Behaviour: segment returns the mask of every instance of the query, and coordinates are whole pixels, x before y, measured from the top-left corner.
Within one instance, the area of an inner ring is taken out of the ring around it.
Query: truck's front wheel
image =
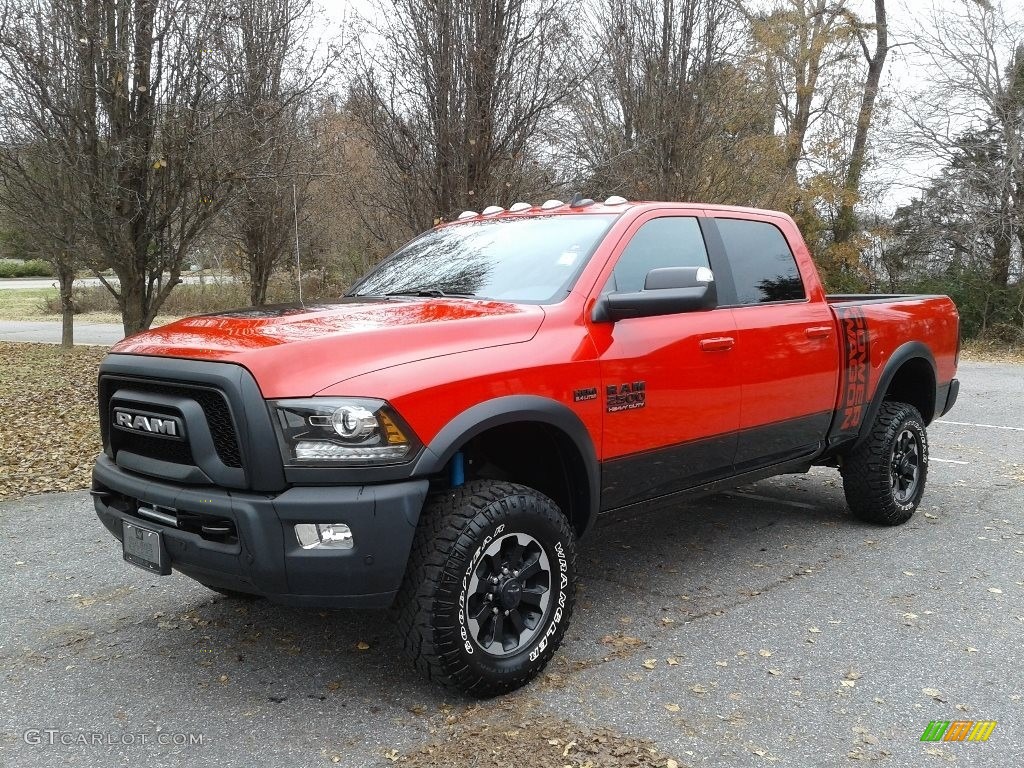
[[[854,515],[865,521],[886,525],[899,525],[909,520],[918,506],[924,492],[928,468],[928,444],[924,421],[916,408],[905,403],[886,401],[882,406],[869,434],[862,444],[843,458],[841,470],[845,495],[849,506]]]
[[[482,698],[505,693],[526,684],[544,668],[560,644],[571,616],[575,597],[576,577],[575,536],[565,517],[549,498],[530,488],[512,483],[480,480],[432,497],[421,518],[404,582],[396,602],[405,649],[425,677]]]

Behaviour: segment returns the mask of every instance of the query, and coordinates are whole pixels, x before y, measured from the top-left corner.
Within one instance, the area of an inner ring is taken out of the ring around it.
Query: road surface
[[[0,504],[0,664],[0,764],[25,768],[60,765],[357,766],[423,765],[425,744],[489,764],[487,737],[527,739],[542,716],[560,724],[562,740],[541,738],[513,765],[581,765],[567,739],[584,728],[605,728],[606,739],[644,737],[683,766],[744,768],[842,766],[1011,766],[1024,764],[1024,671],[1021,652],[1024,610],[1024,370],[1020,365],[964,364],[960,405],[930,430],[932,463],[923,506],[906,526],[882,529],[856,521],[846,511],[837,473],[827,469],[781,478],[599,529],[581,548],[582,591],[566,642],[541,680],[512,696],[478,705],[420,681],[401,657],[393,623],[386,613],[298,610],[226,599],[179,575],[157,578],[123,562],[117,544],[96,520],[86,492],[40,496]],[[987,743],[921,743],[920,735],[932,720],[998,720]],[[157,746],[160,733],[202,736],[202,744]],[[71,744],[36,742],[40,728],[70,735]],[[98,732],[112,744],[81,743]]]

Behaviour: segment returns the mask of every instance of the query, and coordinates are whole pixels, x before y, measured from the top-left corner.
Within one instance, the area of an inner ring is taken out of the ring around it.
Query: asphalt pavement
[[[581,546],[583,588],[566,642],[541,680],[503,700],[474,704],[434,688],[409,671],[387,613],[295,610],[222,598],[182,576],[155,577],[122,562],[119,547],[95,519],[87,493],[53,494],[0,504],[0,766],[182,766],[386,766],[438,739],[453,716],[490,719],[495,729],[531,727],[522,710],[558,717],[567,727],[600,727],[618,735],[648,739],[682,766],[843,766],[869,763],[892,766],[1012,766],[1024,763],[1024,674],[1021,651],[1024,611],[1024,366],[974,363],[961,366],[961,403],[930,430],[932,464],[924,503],[910,523],[890,530],[857,522],[846,511],[838,475],[828,468],[776,479],[600,529]],[[932,720],[998,721],[988,742],[920,742],[921,734]],[[486,756],[486,743],[465,744]],[[579,765],[567,747],[565,765]]]
[[[48,343],[60,344],[62,327],[60,322],[48,321],[8,321],[0,320],[0,341]],[[74,345],[98,345],[107,346],[112,345],[124,338],[124,329],[120,323],[92,323],[76,318],[74,324]]]

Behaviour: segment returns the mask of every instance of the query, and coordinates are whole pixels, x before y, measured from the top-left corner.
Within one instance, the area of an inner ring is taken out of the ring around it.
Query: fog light
[[[347,525],[339,523],[331,524],[298,524],[294,525],[297,541],[303,549],[323,548],[342,549],[352,549],[354,545],[353,534]]]

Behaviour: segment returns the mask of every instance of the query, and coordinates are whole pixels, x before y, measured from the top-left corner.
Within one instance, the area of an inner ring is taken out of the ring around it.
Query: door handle
[[[832,330],[831,326],[819,326],[817,327],[810,327],[805,330],[805,334],[809,339],[825,338],[830,337]]]
[[[735,342],[733,337],[714,337],[700,340],[700,348],[704,351],[725,351],[731,349]]]

